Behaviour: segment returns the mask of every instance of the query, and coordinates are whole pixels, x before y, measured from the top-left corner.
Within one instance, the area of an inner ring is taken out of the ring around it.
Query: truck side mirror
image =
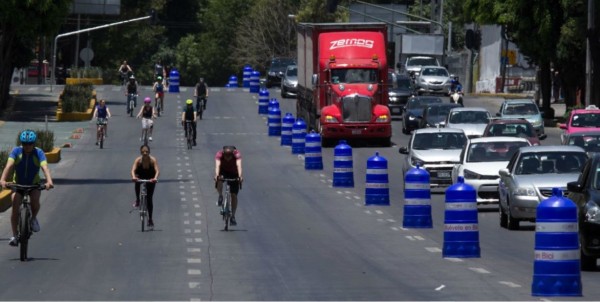
[[[317,74],[313,74],[312,76],[311,83],[313,87],[314,88],[317,84],[318,80],[318,76]]]

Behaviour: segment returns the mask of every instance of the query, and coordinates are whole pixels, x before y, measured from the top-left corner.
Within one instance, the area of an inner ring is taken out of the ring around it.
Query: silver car
[[[505,99],[501,105],[500,109],[496,116],[505,119],[524,119],[531,123],[540,139],[544,139],[546,136],[544,128],[544,123],[542,114],[537,105],[533,99]]]
[[[437,66],[423,66],[418,76],[416,77],[415,82],[417,93],[420,95],[424,93],[435,93],[440,94],[449,95],[450,88],[451,84],[451,80],[448,72],[445,67]]]
[[[295,96],[297,93],[298,80],[297,75],[297,65],[288,65],[281,81],[281,98],[285,98],[289,96]]]
[[[500,211],[500,225],[511,230],[519,229],[519,221],[528,221],[535,222],[537,206],[541,201],[551,197],[553,187],[562,189],[564,194],[568,194],[567,183],[577,180],[587,159],[585,150],[577,146],[562,146],[541,146],[521,147],[511,159],[506,168],[499,170],[500,180],[498,188]]]
[[[403,176],[409,170],[416,167],[418,165],[428,171],[430,175],[430,181],[431,187],[437,187],[448,186],[452,184],[451,173],[454,165],[460,163],[460,154],[463,147],[467,141],[467,137],[461,129],[441,128],[424,128],[415,130],[410,138],[408,147],[400,147],[399,152],[406,155],[403,164]]]
[[[469,139],[475,138],[483,136],[484,131],[491,120],[491,115],[487,109],[476,107],[457,107],[450,110],[444,122],[444,126],[448,128],[455,128],[464,130],[465,133]]]
[[[500,177],[498,171],[503,168],[506,168],[509,161],[517,150],[521,147],[532,145],[526,138],[512,137],[483,137],[479,138],[470,139],[465,146],[461,154],[461,162],[453,167],[452,174],[453,183],[456,183],[459,176],[463,176],[465,183],[474,187],[476,192],[477,200],[477,204],[499,203],[498,190],[498,185]]]

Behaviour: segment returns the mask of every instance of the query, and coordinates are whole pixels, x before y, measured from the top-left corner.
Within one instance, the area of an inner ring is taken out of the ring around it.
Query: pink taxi
[[[564,144],[564,142],[566,135],[577,132],[588,131],[600,131],[600,109],[594,105],[590,105],[583,109],[576,109],[572,110],[569,117],[566,122],[559,124],[560,128],[565,130],[561,135],[561,140]]]

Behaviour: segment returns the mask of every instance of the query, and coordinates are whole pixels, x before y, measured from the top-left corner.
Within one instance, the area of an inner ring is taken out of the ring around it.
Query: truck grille
[[[347,96],[342,99],[342,106],[343,122],[370,122],[372,114],[371,115],[372,103],[370,97],[366,97],[355,95]]]

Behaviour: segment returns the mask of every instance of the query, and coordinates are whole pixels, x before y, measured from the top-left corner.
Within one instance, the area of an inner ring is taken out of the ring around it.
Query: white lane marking
[[[186,234],[190,234],[192,230],[190,229],[185,229],[184,232]]]
[[[458,258],[453,258],[449,257],[447,258],[443,258],[451,262],[465,262],[462,259]]]
[[[198,282],[189,282],[188,284],[190,289],[194,289],[198,287],[200,283]],[[193,301],[192,299],[191,301]]]
[[[186,187],[182,185],[178,187],[181,189],[184,189]]]
[[[186,199],[187,198],[183,197],[179,199],[183,202],[187,201],[186,200]]]
[[[189,213],[188,212],[184,212],[183,215],[183,216],[187,216],[185,217],[189,216]]]
[[[513,288],[517,288],[522,287],[521,285],[508,281],[499,281],[499,283],[507,286]]]
[[[203,242],[202,238],[196,238],[193,240],[197,243],[199,243]]]
[[[400,230],[396,227],[389,227],[393,230],[396,231]]]
[[[184,223],[185,225],[189,225],[190,223],[190,221],[189,220],[185,220]]]
[[[320,181],[323,183],[327,183],[327,180],[321,179]]]
[[[370,210],[365,210],[364,212],[367,214],[371,215],[372,214]]]
[[[201,248],[187,248],[187,251],[190,253],[199,253],[201,252]]]
[[[346,199],[351,200],[352,200],[351,196],[345,196]]]
[[[202,272],[198,269],[188,269],[188,275],[200,275],[201,273]]]
[[[485,274],[490,274],[490,272],[483,268],[474,267],[470,267],[469,269],[478,273]]]
[[[388,222],[392,222],[393,223],[397,221],[393,219],[392,219],[387,219]]]
[[[324,174],[320,174],[319,175],[321,178],[325,178],[327,176]]]
[[[359,200],[362,198],[359,196],[354,196],[355,199]]]
[[[196,220],[195,223],[196,225],[201,224],[201,220]]]
[[[203,231],[200,229],[196,229],[195,228],[194,233],[200,233]]]
[[[384,212],[380,210],[375,210],[376,213],[380,215],[384,214]]]
[[[352,194],[355,192],[348,191],[344,191],[345,194]]]
[[[337,194],[343,194],[343,192],[341,191],[336,191]]]
[[[201,259],[199,258],[188,258],[187,261],[187,263],[192,264],[194,264],[201,263]]]
[[[440,248],[436,247],[426,247],[425,249],[430,252],[435,253],[439,253],[443,251]]]
[[[420,241],[424,241],[426,239],[421,236],[414,236],[415,239]]]
[[[439,291],[443,289],[444,287],[445,289],[445,285],[441,284],[443,285],[438,286],[440,287],[435,288],[436,291]]]
[[[198,213],[194,213],[196,214],[194,215],[198,217],[202,215],[201,214],[200,212],[196,212]]]
[[[412,241],[416,241],[416,239],[412,236],[405,236],[408,240]]]

